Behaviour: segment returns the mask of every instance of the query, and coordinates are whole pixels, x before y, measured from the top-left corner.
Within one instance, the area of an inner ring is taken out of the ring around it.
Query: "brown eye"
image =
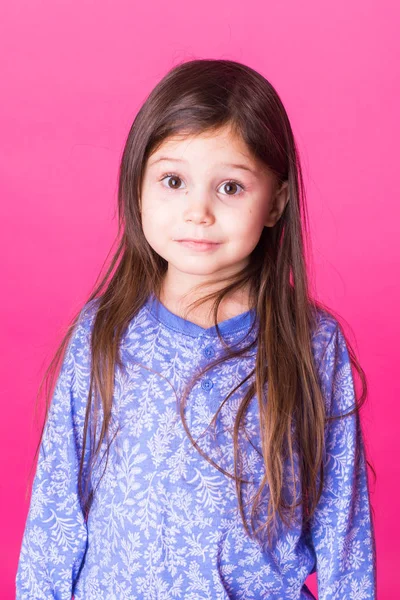
[[[232,181],[228,181],[221,186],[224,190],[224,195],[228,195],[232,196],[239,195],[241,191],[245,191],[245,187],[241,184],[240,184],[235,181],[231,180]]]
[[[166,179],[168,180],[167,184],[170,189],[179,189],[180,187],[180,182],[182,181],[178,176],[171,174],[167,174],[160,180],[163,181]],[[172,185],[169,184],[172,182]]]
[[[171,177],[169,181],[173,183],[172,184],[170,187],[177,188],[175,187],[179,187],[179,184],[175,183],[180,181],[179,178],[175,177]]]
[[[229,182],[224,185],[224,187],[226,192],[230,195],[234,195],[237,188],[238,187],[236,183],[232,182]],[[233,187],[233,191],[232,193],[232,189]]]

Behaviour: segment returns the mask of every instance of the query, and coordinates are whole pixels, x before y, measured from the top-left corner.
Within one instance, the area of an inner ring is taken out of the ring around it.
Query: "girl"
[[[305,261],[306,215],[300,163],[290,123],[277,92],[261,74],[233,60],[191,60],[172,69],[152,91],[133,122],[123,153],[119,178],[119,245],[106,274],[74,320],[52,364],[63,357],[41,443],[16,580],[18,599],[132,600],[267,599],[282,600],[314,598],[304,582],[309,574],[317,571],[319,599],[375,599],[375,549],[364,444],[358,411],[366,396],[365,376],[348,344],[337,318],[309,295]],[[363,379],[363,393],[356,399],[351,364]]]

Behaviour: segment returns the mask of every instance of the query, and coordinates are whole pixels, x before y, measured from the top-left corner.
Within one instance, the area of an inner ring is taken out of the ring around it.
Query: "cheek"
[[[159,206],[144,206],[142,212],[142,227],[144,235],[151,245],[156,244],[161,241],[170,230],[171,228],[171,211],[166,210],[163,206],[157,205]]]
[[[230,220],[229,227],[233,234],[235,232],[238,237],[242,239],[247,238],[253,238],[259,236],[264,226],[265,218],[265,210],[262,210],[258,207],[250,207],[236,215],[234,219]]]
[[[260,233],[263,229],[268,216],[269,208],[267,200],[263,200],[251,207],[248,212],[248,221],[254,229]]]

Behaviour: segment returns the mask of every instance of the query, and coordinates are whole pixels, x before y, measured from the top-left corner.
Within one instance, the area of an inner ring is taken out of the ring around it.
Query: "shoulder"
[[[317,346],[328,342],[335,333],[339,325],[338,321],[334,315],[324,308],[318,306],[314,308],[314,320],[311,335],[311,340],[313,347],[317,347]]]
[[[76,374],[77,371],[86,373],[90,365],[91,359],[91,334],[100,299],[96,298],[85,303],[78,314],[73,325],[65,355],[65,364]]]
[[[313,351],[316,363],[317,373],[330,414],[341,414],[353,408],[355,400],[350,347],[341,324],[336,317],[327,311],[321,310],[318,325],[313,336]]]
[[[311,341],[314,358],[318,369],[325,371],[339,362],[349,362],[349,357],[347,341],[342,326],[337,317],[326,309],[318,307],[317,314],[316,324],[312,333],[312,337]]]
[[[71,339],[74,345],[87,341],[90,336],[93,326],[100,300],[97,297],[84,304],[78,315],[72,334]]]
[[[100,302],[100,298],[95,298],[85,303],[81,310],[79,314],[78,322],[79,326],[86,330],[90,330],[93,324]]]

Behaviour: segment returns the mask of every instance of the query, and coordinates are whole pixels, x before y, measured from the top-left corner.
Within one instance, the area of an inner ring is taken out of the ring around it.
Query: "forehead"
[[[148,163],[152,164],[163,158],[171,158],[184,161],[189,160],[192,154],[194,159],[199,157],[206,162],[212,163],[223,162],[228,164],[239,163],[246,166],[253,171],[263,172],[264,171],[269,171],[268,167],[257,158],[251,151],[240,134],[233,130],[231,127],[226,126],[215,130],[209,130],[199,133],[194,134],[190,132],[182,131],[168,137],[150,154]]]
[[[185,150],[189,151],[193,148],[197,149],[201,147],[213,147],[215,150],[239,153],[250,160],[252,159],[251,153],[249,149],[241,136],[230,128],[226,126],[215,130],[208,130],[203,132],[192,134],[194,133],[184,131],[176,133],[164,139],[160,145],[153,151],[152,155],[157,155],[167,150],[172,151],[181,152]]]

